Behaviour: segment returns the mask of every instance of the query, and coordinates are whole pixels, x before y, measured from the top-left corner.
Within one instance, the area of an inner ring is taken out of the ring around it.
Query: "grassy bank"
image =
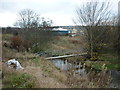
[[[34,88],[35,86],[35,78],[34,80],[33,76],[30,75],[21,71],[22,72],[16,71],[11,70],[13,69],[8,68],[7,71],[4,67],[3,69],[3,73],[4,77],[2,83],[3,81],[2,85],[3,83],[3,88]]]
[[[2,64],[3,62],[3,87],[5,88],[10,87],[15,88],[13,87],[20,88],[92,88],[107,87],[107,84],[108,82],[109,84],[109,79],[103,72],[97,73],[89,73],[86,77],[74,76],[74,74],[73,72],[69,70],[65,72],[60,70],[55,67],[53,63],[52,64],[49,60],[45,60],[44,58],[32,53],[23,51],[19,51],[19,52],[15,49],[8,47],[7,47],[3,45],[2,52],[3,50],[2,60],[3,58]],[[79,38],[81,37],[72,37],[64,36],[62,37],[56,37],[56,40],[50,43],[51,44],[51,48],[48,49],[48,47],[46,50],[54,52],[54,50],[56,54],[56,51],[58,55],[61,55],[73,53],[78,53],[83,52],[82,49],[82,45],[84,45]],[[9,60],[10,59],[15,59],[19,61],[24,68],[24,70],[18,70],[12,69],[6,66],[5,62]],[[85,64],[89,66],[93,66],[93,67],[101,70],[103,64],[109,63],[106,61],[102,62],[104,63],[93,62],[95,63],[88,62]],[[7,35],[3,35],[3,42],[10,44],[9,38],[13,37],[12,36],[12,35],[5,34]],[[72,60],[70,61],[78,61],[82,59],[79,57],[74,57],[70,59]],[[103,84],[102,80],[103,81],[106,80]],[[69,51],[69,50],[73,50],[74,51]],[[60,51],[62,52],[57,52]],[[102,78],[101,80],[99,79]],[[105,84],[106,84],[106,85],[102,85]]]
[[[102,70],[103,68],[103,64],[105,64],[105,68],[108,70],[120,70],[120,61],[118,60],[118,56],[117,55],[109,54],[103,54],[99,55],[99,60],[103,60],[100,62],[93,62],[89,63],[92,67],[98,69],[98,70]]]
[[[58,88],[62,87],[64,88],[68,86],[66,85],[65,85],[67,78],[65,74],[59,70],[49,61],[45,60],[41,57],[34,55],[36,54],[20,51],[18,52],[16,49],[12,48],[10,48],[11,39],[9,39],[13,37],[13,35],[9,34],[3,34],[2,37],[2,54],[3,72],[3,88]],[[11,59],[15,59],[19,61],[24,68],[24,70],[17,70],[9,68],[5,63],[7,61]]]
[[[7,87],[16,88],[52,88],[59,87],[57,88],[64,87],[62,88],[68,87],[65,84],[67,78],[64,73],[59,70],[57,70],[55,66],[49,61],[43,59],[43,58],[36,56],[33,54],[29,53],[15,52],[15,51],[10,49],[4,48],[5,51],[6,49],[5,57],[4,55],[3,63],[5,64],[3,68],[3,76],[4,74],[3,80],[3,84],[4,88],[9,88]],[[6,66],[5,62],[10,59],[14,58],[19,61],[24,68],[24,70],[20,70],[20,71],[13,69],[10,68]],[[12,56],[7,53],[12,52],[13,55]]]

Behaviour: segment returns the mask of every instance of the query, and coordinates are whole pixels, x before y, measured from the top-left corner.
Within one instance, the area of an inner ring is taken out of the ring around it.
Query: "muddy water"
[[[72,68],[74,73],[84,77],[86,77],[88,72],[90,72],[88,71],[90,70],[83,67],[85,66],[80,63],[70,63],[66,60],[56,59],[55,60],[51,60],[51,61],[58,69],[66,71]],[[113,88],[117,88],[120,84],[120,71],[114,70],[110,70],[109,69],[108,74],[110,74],[112,78],[112,80],[108,87]]]
[[[79,63],[70,63],[66,60],[56,59],[57,60],[52,60],[52,62],[58,69],[66,71],[67,70],[71,69],[75,72],[74,73],[81,75],[79,76],[86,76],[86,72],[84,68],[82,67],[84,66]]]
[[[109,86],[110,88],[119,87],[120,89],[120,71],[116,70],[110,70],[109,72],[111,75],[113,79],[112,80]]]

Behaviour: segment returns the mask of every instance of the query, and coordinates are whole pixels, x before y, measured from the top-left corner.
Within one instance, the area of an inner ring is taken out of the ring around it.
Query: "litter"
[[[7,64],[7,66],[8,64],[10,68],[11,66],[10,65],[14,66],[12,67],[18,69],[22,69],[23,70],[24,69],[17,60],[13,59],[11,59],[6,62]]]

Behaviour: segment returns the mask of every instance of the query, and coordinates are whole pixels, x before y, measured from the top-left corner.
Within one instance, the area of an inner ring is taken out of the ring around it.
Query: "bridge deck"
[[[69,57],[78,56],[86,55],[88,53],[82,53],[80,54],[76,54],[66,55],[53,57],[44,58],[48,60],[52,59],[56,59],[65,58]]]

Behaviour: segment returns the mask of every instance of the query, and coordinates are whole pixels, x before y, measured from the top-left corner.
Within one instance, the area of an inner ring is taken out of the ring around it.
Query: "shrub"
[[[11,38],[11,44],[12,48],[17,49],[19,51],[25,50],[24,49],[28,51],[29,46],[29,42],[26,40],[25,40],[18,36],[15,36]]]
[[[23,40],[22,43],[22,47],[23,45],[24,49],[28,51],[29,46],[29,42],[27,40]]]
[[[11,43],[12,47],[18,50],[19,52],[20,48],[20,47],[22,43],[22,39],[18,36],[15,36],[11,38]]]
[[[29,47],[31,50],[31,52],[36,53],[38,52],[47,50],[50,46],[50,42],[53,41],[53,37],[50,30],[40,30],[34,29],[31,29],[27,30],[21,31],[23,32],[19,35],[21,35],[23,39],[29,41],[28,44],[25,40],[25,45],[24,43],[25,47],[24,45],[25,48],[29,46]]]

